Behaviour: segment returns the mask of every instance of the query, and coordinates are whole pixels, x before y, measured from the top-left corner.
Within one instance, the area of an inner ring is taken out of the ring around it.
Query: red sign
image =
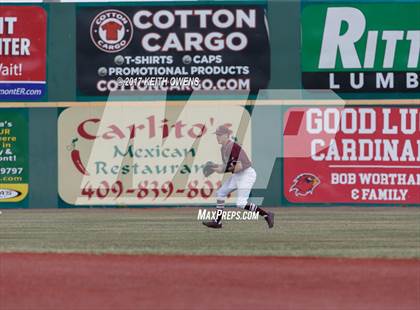
[[[2,6],[0,14],[0,99],[18,98],[33,99],[42,97],[45,91],[46,73],[46,31],[47,17],[44,9],[36,6]]]
[[[284,120],[284,194],[288,201],[298,203],[376,203],[420,204],[420,108],[414,107],[394,108],[350,107],[315,107],[313,108],[292,108],[286,112]]]

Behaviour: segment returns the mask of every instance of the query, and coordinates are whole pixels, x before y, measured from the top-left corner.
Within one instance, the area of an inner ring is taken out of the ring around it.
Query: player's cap
[[[231,134],[232,132],[226,125],[222,125],[218,127],[214,133],[214,134],[219,135]]]

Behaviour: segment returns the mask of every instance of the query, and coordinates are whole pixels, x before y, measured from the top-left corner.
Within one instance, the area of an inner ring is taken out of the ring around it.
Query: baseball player
[[[212,169],[218,173],[224,173],[228,172],[232,173],[228,180],[217,190],[217,210],[224,210],[225,201],[226,197],[232,192],[237,190],[237,207],[254,212],[259,212],[259,215],[263,216],[267,223],[269,228],[274,227],[274,213],[265,211],[253,203],[248,202],[250,192],[256,179],[256,173],[252,166],[252,164],[247,155],[240,145],[231,140],[230,136],[232,132],[227,126],[222,125],[218,127],[215,133],[217,138],[217,142],[221,145],[221,153],[223,164],[213,164]],[[204,225],[211,228],[222,228],[221,217],[222,219],[222,212],[217,213],[220,214],[216,220],[202,222]]]

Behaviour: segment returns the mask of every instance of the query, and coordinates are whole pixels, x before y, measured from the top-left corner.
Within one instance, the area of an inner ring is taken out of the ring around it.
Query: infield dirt
[[[302,258],[256,257],[163,256],[58,254],[0,254],[1,285],[0,296],[1,309],[67,309],[71,310],[88,309],[217,309],[253,310],[257,309],[278,310],[321,310],[351,309],[390,310],[417,310],[420,304],[419,285],[420,265],[418,260]]]

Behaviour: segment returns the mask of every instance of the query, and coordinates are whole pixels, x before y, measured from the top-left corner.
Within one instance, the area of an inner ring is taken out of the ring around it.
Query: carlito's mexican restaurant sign
[[[222,124],[229,126],[235,134],[241,122],[247,125],[240,142],[246,151],[251,156],[251,133],[249,113],[241,106],[223,106],[217,105],[207,106],[190,104],[182,108],[161,106],[157,101],[150,106],[116,107],[112,106],[93,108],[69,108],[60,114],[58,128],[59,193],[61,198],[70,205],[111,205],[180,204],[213,203],[216,189],[220,186],[223,174],[215,174],[204,178],[202,167],[209,160],[221,163],[220,147],[216,141],[215,129]]]
[[[288,201],[298,203],[383,203],[416,204],[420,203],[420,107],[389,108],[357,107],[352,108],[334,107],[313,107],[311,108],[290,108],[285,115],[284,138],[284,194]]]

